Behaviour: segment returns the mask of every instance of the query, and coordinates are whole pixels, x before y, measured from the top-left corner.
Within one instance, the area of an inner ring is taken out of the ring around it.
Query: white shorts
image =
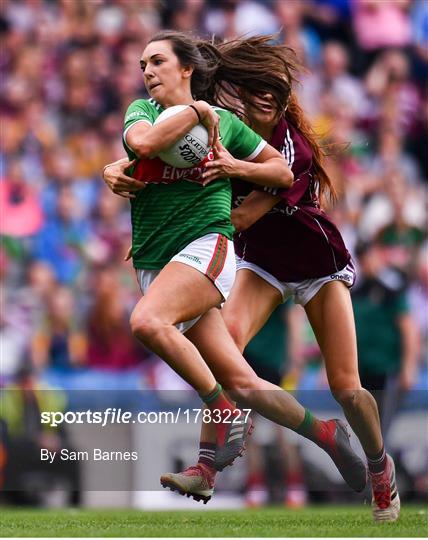
[[[252,271],[278,290],[281,294],[284,302],[290,297],[294,297],[294,303],[304,306],[317,294],[324,284],[334,281],[342,281],[350,288],[354,285],[356,273],[352,259],[345,268],[335,273],[323,277],[312,279],[308,279],[297,282],[282,282],[259,266],[250,262],[241,259],[237,257],[237,271],[243,269],[247,269]]]
[[[236,263],[233,242],[221,234],[215,233],[210,233],[194,241],[189,244],[172,258],[170,262],[180,262],[196,269],[205,275],[212,281],[223,297],[226,301],[234,282],[236,273]],[[141,290],[144,295],[161,270],[153,270],[137,269],[137,277]],[[180,332],[184,333],[192,327],[201,317],[202,315],[194,319],[176,324]]]

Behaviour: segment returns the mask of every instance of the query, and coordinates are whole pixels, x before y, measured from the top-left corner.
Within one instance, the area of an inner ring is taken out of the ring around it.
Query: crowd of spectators
[[[326,163],[339,193],[339,203],[331,210],[354,257],[375,245],[382,261],[374,275],[387,292],[404,292],[408,297],[410,314],[425,343],[418,356],[427,358],[428,245],[425,232],[428,172],[428,4],[423,0],[119,0],[2,0],[0,20],[0,108],[1,120],[0,246],[2,378],[6,382],[28,361],[36,369],[52,368],[64,374],[90,368],[123,372],[152,362],[149,353],[135,343],[128,329],[128,315],[139,295],[130,263],[123,261],[130,242],[129,202],[108,192],[101,179],[102,165],[123,156],[121,135],[124,110],[137,97],[146,96],[138,61],[147,39],[160,28],[172,28],[225,39],[248,33],[276,33],[276,39],[295,48],[305,68],[296,91],[323,142],[344,148]]]

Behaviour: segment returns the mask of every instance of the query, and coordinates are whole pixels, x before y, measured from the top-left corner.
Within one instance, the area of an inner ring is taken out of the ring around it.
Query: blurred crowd
[[[39,425],[39,410],[62,410],[67,400],[58,392],[55,403],[45,403],[47,395],[38,393],[39,374],[56,387],[97,389],[176,388],[178,383],[162,362],[138,345],[129,332],[128,317],[140,294],[130,263],[124,260],[130,241],[129,201],[111,194],[101,180],[102,165],[124,156],[121,137],[124,110],[136,97],[146,97],[138,58],[150,36],[161,28],[172,28],[224,40],[245,34],[275,34],[275,40],[295,48],[304,67],[296,91],[328,154],[327,167],[340,196],[331,211],[357,264],[359,277],[353,294],[361,373],[364,385],[373,390],[381,410],[385,434],[402,390],[426,389],[425,377],[428,371],[428,242],[426,234],[428,159],[428,3],[423,0],[2,0],[0,7],[0,292],[0,384],[20,391],[6,393],[4,402],[9,441],[5,447],[0,443],[0,467],[4,462],[6,446],[21,468],[32,445],[58,450],[68,441]],[[292,390],[298,383],[307,396],[319,399],[314,389],[327,388],[315,340],[300,307],[281,307],[246,354],[262,369],[284,369],[283,385]],[[297,461],[288,450],[287,505],[303,505],[307,497]],[[262,474],[252,457],[247,488],[248,504],[259,505],[266,491]],[[78,504],[79,487],[77,470],[60,466],[56,472],[70,488],[70,503]],[[423,474],[415,474],[410,489],[424,493],[428,476],[422,459]],[[27,467],[46,474],[42,464],[28,460]],[[9,477],[17,476],[10,457]]]
[[[428,3],[423,0],[100,0],[2,0],[0,20],[0,110],[1,120],[0,247],[2,379],[6,383],[24,368],[53,369],[64,374],[90,368],[118,372],[153,364],[153,359],[130,335],[127,318],[139,294],[130,263],[123,260],[130,242],[129,201],[111,194],[100,179],[103,165],[123,156],[121,135],[124,110],[136,97],[146,97],[138,60],[147,39],[161,27],[193,32],[203,37],[231,38],[246,33],[276,34],[275,39],[296,49],[304,67],[296,92],[327,149],[331,145],[342,150],[328,159],[328,168],[340,195],[338,203],[331,211],[361,269],[356,291],[364,295],[364,279],[376,283],[387,303],[394,294],[406,295],[392,311],[383,331],[403,313],[410,313],[413,325],[425,346],[418,348],[418,362],[427,356],[428,245],[426,237],[426,211],[428,179]],[[366,302],[355,303],[357,320],[364,317],[374,289],[369,289]],[[388,328],[397,336],[398,328]],[[302,344],[307,332],[302,329]]]

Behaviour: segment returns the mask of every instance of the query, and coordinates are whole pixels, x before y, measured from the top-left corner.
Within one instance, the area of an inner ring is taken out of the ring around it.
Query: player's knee
[[[336,400],[342,407],[346,411],[350,411],[350,412],[359,408],[361,389],[356,388],[354,389],[340,389],[332,390],[333,395]]]
[[[228,383],[228,389],[229,393],[234,400],[239,402],[246,403],[250,400],[252,395],[255,390],[259,389],[258,381],[258,377],[254,374],[248,373],[241,373],[229,378]]]
[[[228,393],[233,400],[238,403],[242,405],[243,404],[247,404],[251,399],[251,390],[244,388],[238,387],[240,388],[231,389]]]
[[[245,337],[244,333],[242,329],[242,325],[237,317],[231,316],[225,316],[224,320],[229,333],[233,339],[235,343],[241,352],[245,347],[246,343],[245,342]]]
[[[344,410],[352,411],[358,409],[360,401],[360,391],[362,390],[360,380],[357,372],[341,371],[337,370],[333,377],[329,377],[330,388],[334,397]]]
[[[161,330],[162,324],[158,318],[143,310],[139,310],[138,312],[133,312],[130,319],[130,324],[132,333],[138,340],[147,345],[154,340]]]

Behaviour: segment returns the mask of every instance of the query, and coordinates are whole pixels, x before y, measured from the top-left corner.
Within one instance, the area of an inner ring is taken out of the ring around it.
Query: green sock
[[[335,443],[334,437],[336,428],[336,423],[332,420],[324,421],[317,418],[307,409],[305,409],[305,416],[301,424],[297,427],[295,431],[305,437],[314,442],[324,449],[329,449],[333,447]]]
[[[303,420],[301,423],[295,430],[298,433],[305,436],[310,432],[313,432],[315,424],[315,420],[311,412],[307,409],[305,409],[305,415]]]
[[[223,391],[222,386],[218,383],[217,382],[215,387],[209,394],[205,395],[199,394],[201,398],[207,405],[217,399],[222,392]]]

